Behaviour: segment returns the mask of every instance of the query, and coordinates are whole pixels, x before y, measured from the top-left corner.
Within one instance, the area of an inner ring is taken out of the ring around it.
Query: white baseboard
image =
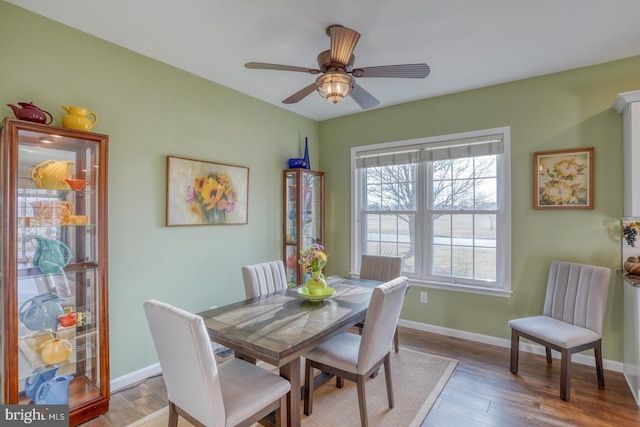
[[[411,321],[399,319],[399,325],[404,327],[438,334],[501,347],[510,349],[510,340],[453,329]],[[125,388],[145,379],[161,373],[160,365],[157,363],[114,379],[110,383],[112,393]],[[545,355],[545,351],[544,347],[539,345],[520,341],[520,351],[541,355]],[[571,358],[574,362],[590,366],[595,366],[595,362],[593,357],[586,354],[576,354]],[[623,363],[606,359],[602,361],[604,368],[612,371],[623,372]],[[559,352],[552,351],[553,358],[559,359]]]
[[[125,388],[153,376],[157,375],[161,373],[161,371],[159,363],[155,363],[157,364],[150,365],[141,369],[111,380],[110,383],[111,391],[112,393]]]
[[[468,340],[510,349],[511,344],[509,339],[500,338],[459,330],[453,329],[412,321],[400,319],[398,324],[401,326],[422,331],[434,333],[446,336]],[[546,355],[544,346],[528,342],[524,342],[520,340],[520,351],[541,355]],[[572,361],[581,364],[595,367],[595,358],[591,355],[578,353],[573,355]],[[619,372],[623,372],[623,363],[616,361],[604,359],[603,364],[604,369]],[[560,360],[560,353],[552,350],[552,357]]]

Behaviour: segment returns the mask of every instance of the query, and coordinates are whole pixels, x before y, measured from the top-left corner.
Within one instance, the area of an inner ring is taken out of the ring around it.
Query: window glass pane
[[[368,241],[367,243],[366,241],[365,253],[364,251],[365,254],[374,255],[381,255],[380,247],[380,243],[378,241],[372,242],[373,241]]]
[[[483,156],[474,158],[474,175],[476,178],[497,177],[497,155],[492,155],[490,156]]]
[[[497,178],[485,178],[483,179],[478,179],[476,182],[475,205],[475,209],[482,210],[497,210]]]
[[[452,217],[452,230],[453,244],[461,246],[473,246],[473,215],[461,214],[463,215],[456,215]]]
[[[381,188],[379,184],[367,184],[366,205],[367,210],[382,210],[381,197],[382,197]]]
[[[432,269],[432,274],[442,276],[451,276],[451,246],[436,245],[433,246]]]
[[[451,181],[436,181],[434,180],[432,189],[433,193],[432,197],[434,206],[433,207],[434,210],[447,210],[452,208],[452,185]]]
[[[433,224],[434,244],[451,245],[451,215],[433,215]]]
[[[366,179],[368,184],[380,184],[380,168],[376,167],[373,167],[366,169],[367,178]]]
[[[381,237],[380,238],[381,241],[390,242],[397,242],[398,236],[398,215],[380,215],[381,220],[380,223],[381,224],[380,233]]]
[[[451,161],[447,160],[448,161],[436,161],[432,162],[432,169],[433,179],[438,180],[451,179],[452,175],[451,174]]]
[[[453,181],[452,186],[453,199],[452,206],[453,209],[462,209],[469,210],[474,209],[474,180],[468,179],[462,179]]]
[[[367,179],[367,201],[366,205],[368,210],[414,210],[416,206],[416,166],[413,164],[400,165],[381,167],[368,168],[366,173]]]
[[[415,244],[401,243],[398,246],[398,251],[396,255],[402,257],[403,261],[401,270],[402,272],[415,273]]]
[[[477,248],[475,250],[475,270],[474,279],[481,280],[496,281],[496,248]]]
[[[454,246],[451,248],[452,258],[452,277],[473,278],[473,247],[466,247]]]
[[[459,159],[451,160],[452,177],[455,179],[459,179],[472,178],[474,173],[473,166],[473,158],[463,158]]]
[[[380,215],[376,214],[369,214],[365,216],[366,227],[365,227],[367,235],[366,236],[366,240],[371,241],[369,240],[380,241]]]
[[[474,216],[474,231],[475,245],[483,247],[496,247],[496,214],[478,214]]]

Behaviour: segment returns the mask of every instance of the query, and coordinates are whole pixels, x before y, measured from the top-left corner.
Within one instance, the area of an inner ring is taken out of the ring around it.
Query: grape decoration
[[[628,245],[632,246],[630,247],[635,247],[635,244],[638,233],[638,229],[634,226],[628,225],[622,227],[622,234],[626,241]]]

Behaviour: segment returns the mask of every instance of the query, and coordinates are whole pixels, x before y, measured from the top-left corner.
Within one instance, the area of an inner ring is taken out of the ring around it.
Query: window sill
[[[510,298],[513,291],[504,289],[458,284],[446,283],[409,278],[409,281],[412,286],[416,286],[430,288],[446,290],[450,291],[470,293],[484,295],[501,297],[506,298]]]
[[[444,283],[442,282],[430,281],[408,277],[410,285],[414,286],[446,290],[450,291],[461,292],[508,298],[510,298],[513,292],[509,290],[494,288],[475,286],[460,284]],[[351,272],[347,274],[353,278],[360,277],[358,273]]]

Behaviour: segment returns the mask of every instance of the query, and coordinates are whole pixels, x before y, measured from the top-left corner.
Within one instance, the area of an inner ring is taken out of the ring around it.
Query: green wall
[[[557,259],[600,265],[616,270],[620,268],[619,219],[622,215],[622,116],[610,108],[618,93],[640,89],[640,57],[394,106],[321,122],[321,163],[326,174],[328,201],[327,251],[331,254],[330,273],[348,273],[350,266],[350,213],[351,203],[349,163],[350,147],[504,126],[511,126],[512,214],[512,298],[486,296],[428,288],[429,301],[426,305],[419,302],[419,294],[424,288],[413,286],[405,301],[401,318],[408,320],[507,339],[510,333],[507,323],[509,319],[537,314],[542,310],[550,261]],[[578,148],[595,147],[595,206],[593,210],[541,211],[533,210],[533,152]],[[614,276],[609,294],[603,338],[603,357],[617,361],[622,361],[622,290],[620,278]]]
[[[0,71],[0,118],[14,116],[6,104],[29,100],[53,114],[57,126],[65,113],[60,105],[79,105],[96,112],[100,120],[93,130],[110,136],[109,179],[109,277],[111,377],[116,378],[157,362],[141,303],[150,298],[156,298],[192,311],[202,311],[212,305],[222,305],[245,298],[240,266],[281,257],[281,181],[287,158],[302,156],[305,135],[309,138],[311,160],[318,164],[319,127],[318,123],[82,33],[0,1],[0,50],[3,64]],[[226,226],[165,227],[165,167],[167,155],[216,161],[250,167],[248,225]]]
[[[329,273],[342,274],[349,271],[350,237],[349,148],[354,146],[511,125],[513,254],[512,263],[513,297],[501,298],[429,289],[429,304],[419,304],[418,287],[411,288],[402,315],[404,319],[503,338],[508,338],[507,320],[540,312],[549,262],[556,258],[620,268],[619,218],[622,214],[622,118],[610,107],[617,93],[640,89],[640,57],[357,114],[317,123],[0,1],[0,105],[29,100],[52,113],[58,126],[64,112],[60,105],[79,105],[97,112],[100,121],[93,130],[110,135],[109,198],[109,241],[111,378],[116,378],[157,362],[141,307],[144,300],[155,297],[194,312],[239,300],[244,296],[240,266],[281,257],[281,173],[287,158],[300,156],[305,135],[309,137],[311,158],[327,173],[327,250],[330,254]],[[166,155],[237,164],[250,167],[249,225],[236,226],[164,227]],[[595,146],[595,209],[587,211],[536,211],[532,209],[532,156],[535,151]],[[622,361],[622,296],[620,280],[615,278],[609,297],[604,336],[604,358]],[[2,116],[12,117],[11,109],[1,106]]]

